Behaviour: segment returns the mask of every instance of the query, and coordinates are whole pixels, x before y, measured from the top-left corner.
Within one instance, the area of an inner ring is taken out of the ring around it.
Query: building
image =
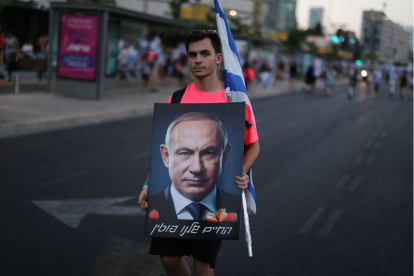
[[[287,31],[296,27],[296,0],[261,0],[260,5],[259,15],[255,21],[262,26],[262,33],[270,33],[283,31]]]
[[[318,23],[320,23],[322,26],[323,21],[324,9],[321,7],[315,7],[310,9],[309,22],[308,28],[311,29],[315,29]]]
[[[116,0],[118,6],[124,8],[146,13],[153,15],[167,17],[171,18],[170,11],[170,4],[171,0]],[[230,16],[228,13],[231,9],[237,11],[237,15],[233,15],[240,19],[247,24],[251,24],[253,19],[254,1],[248,0],[221,0],[220,2],[224,11]],[[201,0],[196,4],[206,5],[210,8],[214,8],[214,1],[208,0]],[[186,4],[190,4],[196,1],[189,1],[190,2]]]
[[[361,41],[365,54],[371,53],[375,53],[378,58],[378,61],[382,62],[393,63],[397,62],[402,63],[406,63],[410,62],[409,58],[410,48],[410,34],[401,26],[388,19],[384,12],[369,10],[371,11],[364,11],[363,16],[361,36]]]

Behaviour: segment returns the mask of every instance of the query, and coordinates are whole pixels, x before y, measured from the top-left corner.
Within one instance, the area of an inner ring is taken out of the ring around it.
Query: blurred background
[[[251,217],[254,259],[248,259],[242,230],[239,242],[223,242],[215,275],[413,275],[413,3],[409,0],[388,1],[370,0],[221,0],[238,49],[246,85],[255,113],[262,151],[254,169],[259,214]],[[165,275],[158,258],[148,254],[150,239],[144,236],[144,214],[137,205],[136,201],[149,168],[153,103],[166,102],[171,93],[195,81],[189,70],[184,42],[187,34],[196,29],[217,29],[213,0],[1,0],[0,5],[0,132],[1,242],[0,275]]]

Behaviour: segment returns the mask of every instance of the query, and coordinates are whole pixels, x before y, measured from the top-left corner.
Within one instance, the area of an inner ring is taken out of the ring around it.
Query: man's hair
[[[212,30],[197,30],[199,31],[194,31],[189,34],[186,39],[185,43],[187,54],[189,49],[189,44],[202,40],[206,38],[209,38],[214,49],[216,54],[222,53],[222,46],[220,38],[217,32]]]
[[[201,112],[190,112],[182,115],[175,119],[168,127],[165,139],[165,145],[166,143],[168,150],[170,147],[170,143],[171,135],[178,124],[189,121],[193,121],[210,120],[216,123],[219,134],[222,136],[223,140],[223,150],[226,148],[228,140],[228,135],[226,129],[224,125],[220,120],[213,116],[209,114]]]

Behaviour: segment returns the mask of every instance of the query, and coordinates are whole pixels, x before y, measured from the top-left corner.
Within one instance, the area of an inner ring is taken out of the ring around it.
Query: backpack
[[[171,103],[180,103],[185,92],[187,88],[186,86],[185,88],[183,88],[174,92],[172,95]]]
[[[172,94],[171,103],[180,103],[185,92],[187,88],[183,88],[181,89],[176,91]],[[252,125],[246,119],[245,122],[245,126],[249,129]]]

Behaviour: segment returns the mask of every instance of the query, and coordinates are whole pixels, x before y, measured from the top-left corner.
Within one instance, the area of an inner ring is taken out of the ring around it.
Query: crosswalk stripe
[[[307,235],[315,224],[319,218],[325,210],[325,208],[323,207],[319,207],[314,211],[310,217],[305,223],[301,229],[300,228],[299,234]]]
[[[318,235],[319,236],[328,237],[331,232],[334,225],[343,211],[338,209],[334,209],[330,214],[328,219],[322,227]]]
[[[355,177],[351,184],[349,188],[349,191],[354,192],[356,189],[361,183],[363,179],[363,176],[359,176],[361,175],[357,176],[356,179]]]
[[[345,183],[349,180],[351,176],[349,175],[342,175],[342,176],[336,184],[335,187],[337,189],[341,189]]]

